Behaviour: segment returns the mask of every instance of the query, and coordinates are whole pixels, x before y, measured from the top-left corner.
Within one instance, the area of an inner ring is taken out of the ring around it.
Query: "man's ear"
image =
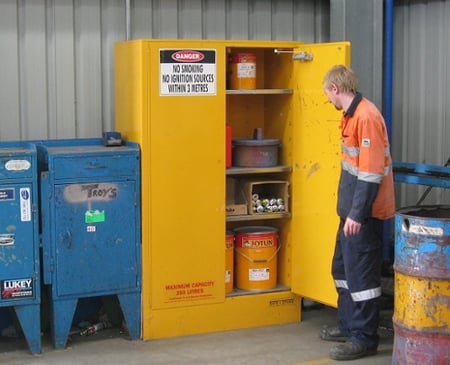
[[[331,89],[334,93],[338,94],[339,92],[339,87],[334,83],[331,84]]]

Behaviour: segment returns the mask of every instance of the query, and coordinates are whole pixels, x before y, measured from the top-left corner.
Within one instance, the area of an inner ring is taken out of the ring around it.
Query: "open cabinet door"
[[[292,206],[292,291],[300,296],[335,307],[337,296],[331,274],[331,263],[334,249],[338,220],[336,209],[337,187],[340,169],[340,132],[339,128],[341,115],[328,100],[322,89],[322,80],[329,68],[336,64],[350,64],[350,42],[305,45],[295,50],[293,72],[295,80],[294,92],[293,167],[291,196]]]

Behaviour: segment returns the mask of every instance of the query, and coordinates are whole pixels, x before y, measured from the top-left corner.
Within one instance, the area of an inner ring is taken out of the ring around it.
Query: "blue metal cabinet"
[[[40,284],[39,236],[38,225],[38,215],[37,154],[35,146],[25,142],[1,142],[0,147],[0,283],[1,287],[0,302],[0,307],[13,307],[21,326],[31,352],[36,353],[41,353],[40,301],[41,299]]]
[[[140,171],[139,148],[136,144],[128,143],[122,146],[104,147],[101,139],[78,139],[76,140],[47,141],[38,144],[39,157],[41,168],[41,201],[43,260],[44,283],[51,286],[51,324],[54,347],[59,349],[65,347],[76,306],[79,298],[117,294],[131,338],[140,339],[141,286],[140,201]]]

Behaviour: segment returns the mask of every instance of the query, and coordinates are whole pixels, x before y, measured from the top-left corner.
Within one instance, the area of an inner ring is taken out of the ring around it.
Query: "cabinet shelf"
[[[291,289],[289,287],[282,285],[278,285],[274,288],[270,289],[252,290],[248,290],[235,288],[234,287],[232,292],[226,294],[227,297],[232,297],[246,295],[253,295],[265,293],[282,292],[286,292],[284,291],[290,292]]]
[[[226,219],[227,222],[238,222],[245,221],[266,220],[279,219],[290,218],[291,214],[287,212],[283,213],[279,212],[277,213],[260,213],[252,215],[245,215],[227,216]]]
[[[231,167],[226,170],[226,175],[229,176],[243,175],[258,174],[281,173],[287,173],[292,172],[292,167],[285,165],[277,165],[279,166],[267,167]]]
[[[293,89],[245,89],[233,90],[229,89],[225,91],[227,95],[289,95],[293,93]]]

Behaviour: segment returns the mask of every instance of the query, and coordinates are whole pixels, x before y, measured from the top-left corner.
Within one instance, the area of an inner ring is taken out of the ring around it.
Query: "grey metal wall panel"
[[[393,103],[393,130],[392,146],[394,159],[399,161],[437,165],[444,165],[450,156],[450,21],[450,1],[397,1],[394,14],[394,58]],[[399,188],[399,206],[414,205],[427,190],[426,186],[402,184]],[[450,189],[433,188],[424,200],[423,204],[450,204]]]
[[[277,40],[284,39],[287,37],[290,39],[295,39],[292,26],[293,22],[294,10],[294,4],[285,2],[278,1],[273,3],[271,15],[272,19],[272,39]]]
[[[203,33],[205,39],[226,39],[226,26],[227,22],[226,11],[226,4],[224,1],[208,0],[204,0],[203,12],[204,16],[203,21]]]
[[[361,0],[330,0],[331,6],[330,36],[331,40],[349,40],[352,44],[352,67],[358,75],[360,86],[360,91],[369,98],[381,109],[382,105],[383,45],[383,0],[359,1]]]
[[[154,13],[153,19],[158,27],[153,29],[153,38],[166,38],[170,39],[179,38],[178,7],[178,0],[157,0],[153,2],[153,9]],[[163,37],[157,36],[158,33],[164,36]]]
[[[227,3],[227,9],[226,17],[227,15],[226,38],[229,39],[249,39],[250,31],[249,31],[251,19],[250,21],[249,17],[249,0],[229,0]]]
[[[239,39],[298,40],[309,42],[328,41],[329,0],[130,0],[129,29],[126,20],[126,0],[1,0],[0,5],[0,54],[2,61],[0,72],[0,109],[2,113],[0,120],[0,140],[43,139],[54,138],[93,137],[113,128],[114,112],[113,48],[116,41],[124,40],[128,33],[131,38]]]
[[[0,13],[0,53],[1,57],[0,78],[0,108],[1,112],[0,123],[0,140],[6,140],[21,138],[19,99],[20,92],[19,87],[19,75],[18,71],[19,67],[18,20],[16,0],[2,1]]]
[[[202,25],[203,18],[202,7],[202,0],[180,0],[178,6],[178,12],[180,15],[178,18],[179,29],[180,29],[178,36],[182,34],[184,38],[203,38]]]
[[[396,0],[394,10],[394,43],[392,133],[391,147],[393,159],[397,161],[443,165],[450,156],[450,104],[446,101],[450,100],[450,22],[450,0]],[[383,85],[383,30],[383,0],[364,1],[356,0],[330,0],[330,40],[350,40],[352,44],[352,66],[359,75],[361,92],[370,98],[382,109]],[[427,186],[396,184],[398,207],[416,204],[428,188]],[[430,204],[450,204],[450,189],[432,188],[423,203]]]
[[[249,29],[250,38],[257,39],[267,40],[272,38],[276,38],[276,34],[273,34],[272,35],[272,17],[276,16],[272,11],[271,4],[271,0],[263,0],[255,2],[255,0],[249,4],[249,12],[251,15],[249,21],[250,31]],[[276,29],[274,29],[273,32],[276,33]]]
[[[123,14],[123,1],[111,0],[102,0],[101,21],[101,49],[102,97],[101,103],[103,131],[113,130],[114,122],[114,70],[114,43],[118,40],[124,38],[126,23]]]
[[[48,21],[47,25],[50,29],[48,35],[50,38],[48,45],[49,53],[49,90],[52,94],[49,101],[49,119],[50,127],[48,132],[50,138],[68,138],[72,136],[77,136],[75,108],[75,75],[77,71],[75,68],[75,61],[74,12],[72,0],[58,0],[53,7],[48,10]]]
[[[149,6],[148,0],[135,0],[131,8],[130,21],[135,25],[139,24],[139,27],[133,27],[133,31],[129,38],[153,38],[153,28],[159,26],[159,15],[155,15],[154,19],[152,19],[153,14],[157,14],[157,11],[153,11],[152,6]],[[123,6],[123,2],[121,2],[119,10],[121,17],[120,21],[125,25],[124,11]],[[125,38],[124,33],[122,33],[122,38]]]
[[[293,14],[294,20],[293,35],[293,39],[300,40],[310,43],[329,40],[330,36],[330,6],[329,1],[321,1],[317,2],[311,1],[299,1],[294,3]],[[314,32],[310,31],[314,28]]]
[[[102,115],[102,85],[101,28],[101,10],[98,4],[89,0],[78,0],[75,7],[75,62],[76,66],[75,81],[75,109],[77,134],[82,135],[95,135],[100,136],[103,130]],[[78,120],[85,121],[90,121],[90,123],[78,123]]]
[[[2,64],[0,71],[0,140],[91,137],[113,128],[114,110],[113,48],[116,41],[126,39],[127,32],[125,0],[1,0],[0,5],[0,53]],[[176,0],[130,0],[130,38],[258,39],[295,40],[310,42],[321,42],[331,40],[351,40],[353,45],[352,55],[354,67],[360,76],[363,92],[381,106],[382,54],[382,0]],[[450,48],[450,0],[396,0],[394,15],[394,52],[393,129],[392,152],[395,160],[443,165],[450,155]],[[414,204],[427,188],[409,185],[399,187],[399,206]],[[426,203],[450,203],[450,190],[434,188],[427,198]]]
[[[22,70],[20,74],[20,95],[19,93],[20,107],[21,135],[26,138],[46,136],[47,130],[47,96],[45,92],[47,85],[47,68],[45,52],[41,51],[46,49],[45,8],[45,0],[36,0],[29,7],[19,7],[19,17],[20,23],[19,28],[22,35],[22,40],[19,44],[19,70]]]

